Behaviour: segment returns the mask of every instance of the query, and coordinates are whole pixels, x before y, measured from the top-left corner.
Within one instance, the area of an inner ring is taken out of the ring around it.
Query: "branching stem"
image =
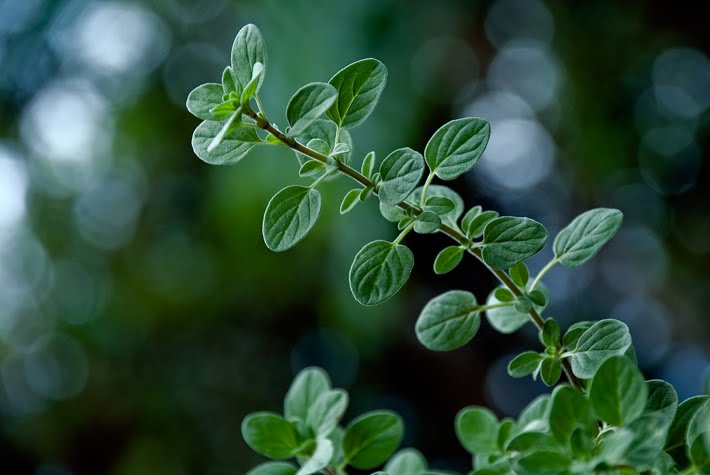
[[[270,124],[268,120],[258,115],[246,105],[243,110],[244,114],[256,121],[257,125],[272,135],[292,149],[323,163],[328,163],[328,156],[311,149],[301,144],[294,139],[285,135]],[[503,284],[517,297],[521,297],[523,293],[519,287],[513,282],[506,272],[491,267],[483,261],[481,249],[477,247],[467,246],[467,251],[475,257]],[[364,187],[374,187],[374,183],[355,169],[343,163],[338,161],[338,171],[346,175]],[[573,373],[568,360],[563,359],[561,363],[568,380],[578,391],[583,391],[583,387],[580,381]],[[458,243],[465,242],[467,238],[458,230],[442,223],[439,230],[453,239]],[[533,323],[541,332],[545,321],[536,309],[532,308],[529,313]],[[412,212],[414,216],[418,216],[422,211],[420,207],[402,201],[398,206],[404,210]],[[400,241],[411,229],[410,225],[396,238]],[[425,196],[424,189],[421,196]],[[431,182],[432,177],[426,181]]]

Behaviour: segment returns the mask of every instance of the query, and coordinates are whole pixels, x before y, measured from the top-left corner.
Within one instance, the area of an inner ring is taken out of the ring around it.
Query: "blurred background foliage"
[[[433,131],[450,118],[472,114],[492,122],[492,140],[477,169],[454,185],[468,203],[539,219],[554,233],[581,209],[598,206],[618,206],[627,216],[621,232],[594,262],[575,270],[556,268],[547,279],[554,300],[549,312],[565,322],[614,316],[630,324],[643,371],[673,382],[682,398],[701,392],[701,375],[710,358],[710,326],[706,313],[710,284],[710,216],[705,158],[709,147],[710,37],[701,4],[642,1],[565,2],[561,0],[303,1],[157,0],[141,2],[69,0],[0,0],[0,461],[2,474],[239,474],[260,460],[241,440],[239,425],[246,413],[259,409],[278,410],[293,373],[305,365],[320,364],[354,397],[349,416],[378,406],[400,411],[407,423],[406,444],[420,447],[436,467],[464,470],[470,461],[453,437],[453,415],[466,404],[487,404],[502,415],[513,414],[544,388],[539,382],[509,379],[504,370],[514,352],[537,345],[532,329],[505,338],[484,325],[471,346],[445,355],[426,351],[414,340],[414,321],[425,301],[447,288],[466,288],[482,299],[495,283],[472,261],[443,278],[432,275],[433,257],[448,242],[442,237],[410,237],[417,261],[411,283],[394,299],[376,308],[362,308],[350,297],[346,272],[357,249],[371,238],[391,238],[396,231],[379,217],[373,201],[342,218],[336,209],[349,184],[343,180],[322,186],[327,203],[315,231],[295,249],[279,255],[268,252],[260,237],[261,214],[269,197],[284,185],[297,181],[297,163],[287,150],[260,149],[237,167],[209,167],[193,156],[189,136],[198,122],[184,110],[186,94],[199,83],[219,80],[237,30],[248,21],[258,24],[266,38],[271,60],[262,96],[271,118],[284,125],[283,110],[290,95],[305,82],[322,81],[353,60],[373,55],[389,66],[389,85],[372,119],[354,132],[357,159],[374,149],[380,157],[405,144],[421,150]],[[549,248],[531,262],[534,271],[552,255]]]

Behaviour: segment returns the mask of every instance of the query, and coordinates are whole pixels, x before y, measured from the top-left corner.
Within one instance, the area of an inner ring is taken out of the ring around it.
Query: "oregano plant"
[[[680,402],[672,385],[660,380],[646,380],[637,366],[629,328],[621,321],[610,319],[575,323],[565,330],[544,312],[552,298],[542,279],[554,266],[577,267],[589,262],[616,233],[624,220],[619,209],[599,208],[580,214],[554,237],[554,258],[533,275],[525,262],[545,248],[549,235],[543,224],[526,217],[504,216],[476,205],[467,210],[459,194],[434,180],[451,181],[470,171],[482,157],[492,131],[482,118],[459,118],[442,125],[429,140],[423,153],[406,147],[392,151],[378,165],[374,151],[365,155],[358,170],[351,165],[354,154],[349,130],[363,123],[373,112],[386,84],[387,70],[381,62],[369,57],[342,68],[327,82],[310,83],[298,89],[285,107],[286,124],[282,127],[273,122],[261,105],[260,94],[267,70],[267,51],[259,28],[248,24],[238,33],[220,83],[203,84],[192,91],[187,100],[188,111],[203,121],[196,129],[191,142],[197,157],[212,165],[236,164],[256,146],[283,146],[295,152],[303,180],[276,193],[265,208],[262,233],[268,249],[279,252],[295,246],[316,225],[322,201],[319,189],[332,179],[345,176],[355,187],[345,194],[339,209],[343,215],[367,199],[378,200],[382,217],[398,226],[396,239],[368,242],[354,255],[348,278],[354,298],[363,305],[377,305],[394,296],[406,283],[416,260],[404,240],[412,233],[442,233],[453,241],[437,255],[432,268],[437,275],[451,271],[469,255],[492,273],[500,283],[483,299],[466,290],[450,290],[432,299],[421,311],[414,331],[422,344],[433,351],[448,351],[471,343],[484,319],[496,330],[507,335],[531,323],[539,332],[539,345],[513,358],[507,370],[513,378],[540,378],[552,391],[535,399],[515,419],[501,419],[485,407],[462,408],[453,425],[462,447],[473,455],[472,475],[619,474],[710,474],[710,396],[702,395]],[[316,367],[300,371],[285,397],[283,413],[263,412],[247,415],[242,424],[242,436],[252,449],[271,460],[249,471],[250,475],[346,474],[349,467],[394,475],[421,475],[441,473],[429,468],[426,459],[414,449],[398,450],[404,431],[402,419],[390,411],[368,412],[346,423],[341,420],[349,403],[346,391],[332,388],[328,375]]]

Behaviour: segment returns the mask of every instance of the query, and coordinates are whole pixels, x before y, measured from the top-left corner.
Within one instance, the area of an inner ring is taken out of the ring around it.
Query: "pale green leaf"
[[[427,198],[424,206],[424,210],[433,212],[441,216],[446,215],[451,212],[455,210],[456,206],[454,202],[450,199],[446,197],[432,196]]]
[[[423,455],[418,451],[414,449],[409,448],[398,451],[387,463],[384,468],[384,471],[389,475],[422,475],[427,469],[427,462]]]
[[[417,186],[422,176],[424,168],[424,162],[421,154],[409,148],[401,148],[392,152],[385,158],[380,167],[380,172],[382,179],[378,191],[380,200],[386,204],[395,205],[405,200]]]
[[[420,314],[416,324],[416,333],[419,340],[428,349],[436,351],[448,351],[465,345],[474,337],[480,325],[480,319],[478,307],[475,297],[472,293],[459,290],[451,290],[429,301]]]
[[[241,94],[240,100],[241,104],[247,104],[251,99],[257,95],[259,86],[263,80],[263,76],[265,71],[263,63],[256,62],[253,66],[252,76],[250,80],[246,85],[243,90]]]
[[[508,334],[516,331],[529,322],[531,318],[529,314],[520,312],[513,306],[504,306],[506,307],[493,308],[486,311],[486,318],[494,329],[501,333]],[[486,301],[486,305],[496,305],[503,302],[497,298],[495,294],[498,289],[490,293]],[[549,292],[543,284],[538,284],[537,288],[545,293]],[[533,306],[538,312],[542,312],[545,307],[533,304]]]
[[[480,213],[471,220],[468,224],[468,226],[463,228],[464,230],[470,238],[477,238],[481,237],[484,233],[485,228],[489,222],[495,219],[499,216],[499,212],[490,210],[488,211],[484,211]]]
[[[229,94],[232,92],[237,92],[237,84],[236,86],[233,70],[231,66],[227,66],[224,70],[222,76],[222,86],[224,94]]]
[[[323,392],[310,407],[307,412],[306,425],[311,428],[317,437],[327,436],[335,429],[344,413],[347,408],[348,402],[348,395],[345,391],[338,389]]]
[[[221,85],[213,83],[207,83],[199,86],[192,90],[187,97],[186,106],[189,112],[200,119],[208,121],[218,119],[209,111],[223,102],[223,91]]]
[[[314,451],[308,458],[298,471],[296,475],[310,475],[319,472],[326,467],[330,463],[334,453],[333,443],[328,439],[324,437],[321,437],[317,439],[316,447]]]
[[[308,84],[302,87],[292,96],[287,105],[286,114],[288,122],[290,126],[289,134],[295,136],[301,134],[335,102],[337,96],[337,92],[331,84],[317,82]]]
[[[292,247],[305,237],[317,220],[320,212],[321,204],[320,194],[317,190],[301,186],[289,186],[278,192],[268,203],[264,216],[262,228],[264,240],[268,248],[277,252],[282,252]]]
[[[262,64],[263,70],[256,88],[257,90],[261,87],[266,69],[267,63],[267,54],[265,44],[261,33],[257,27],[253,24],[249,24],[240,29],[233,44],[231,52],[231,65],[239,92],[243,91],[252,78],[254,67],[257,62]]]
[[[248,128],[237,128],[225,134],[218,145],[212,150],[208,152],[209,146],[222,129],[224,125],[224,122],[208,121],[203,121],[195,130],[192,137],[192,145],[194,152],[200,159],[209,164],[216,165],[230,165],[235,164],[245,157],[252,148],[261,142],[254,129]]]
[[[676,392],[672,385],[665,381],[659,380],[647,380],[648,390],[648,399],[644,410],[644,414],[659,414],[665,421],[668,427],[674,419],[678,406],[678,397]]]
[[[490,134],[490,125],[485,120],[478,118],[464,118],[450,121],[437,130],[428,142],[425,149],[425,158],[430,170],[443,180],[453,180],[469,170],[477,163],[486,147]]]
[[[631,337],[628,327],[623,322],[613,319],[605,319],[595,323],[580,336],[575,349],[570,359],[573,372],[579,378],[588,379],[592,378],[600,366],[607,358],[618,355],[623,355],[631,345]]]
[[[547,230],[539,223],[529,218],[513,217],[500,217],[489,222],[485,227],[484,234],[482,256],[485,263],[496,269],[507,269],[531,257],[541,251],[545,244],[548,236]]]
[[[246,475],[296,475],[297,469],[292,464],[284,462],[267,462],[259,465],[250,470]]]
[[[428,234],[433,233],[437,231],[441,225],[441,218],[436,214],[430,211],[424,211],[416,217],[414,225],[414,229],[417,233],[424,234]]]
[[[413,254],[406,246],[379,240],[367,244],[358,252],[350,269],[349,276],[350,288],[356,300],[364,305],[376,305],[389,299],[405,284],[408,279],[414,264]]]
[[[344,214],[350,211],[361,201],[360,196],[363,189],[353,189],[348,192],[344,197],[340,206],[340,214]]]
[[[286,417],[290,420],[297,419],[305,423],[309,409],[321,395],[325,393],[330,389],[331,385],[328,375],[320,368],[316,367],[309,367],[300,371],[294,379],[286,395],[284,402],[284,412]]]
[[[652,467],[658,455],[662,450],[667,435],[668,425],[661,414],[646,414],[639,417],[629,424],[628,428],[634,435],[633,440],[627,449],[624,458],[626,463],[634,467],[639,471],[648,470]]]
[[[583,213],[575,218],[568,226],[561,230],[555,239],[553,247],[556,258],[561,264],[567,267],[576,267],[585,263],[592,259],[599,251],[617,232],[623,222],[623,214],[618,209],[598,208]]]
[[[550,430],[557,440],[561,443],[567,444],[570,439],[573,432],[578,428],[580,428],[587,433],[593,433],[596,429],[596,424],[592,414],[592,409],[588,400],[578,391],[567,385],[562,385],[555,388],[550,401],[549,412],[549,424]]]
[[[462,214],[464,209],[464,202],[460,195],[448,187],[440,185],[432,185],[428,188],[427,195],[427,199],[434,197],[442,197],[447,198],[453,202],[455,206],[453,211],[440,216],[442,223],[457,230],[457,221]],[[424,188],[420,186],[407,198],[407,202],[413,205],[418,206],[421,200],[421,194]]]
[[[364,122],[374,109],[386,84],[387,74],[387,69],[381,62],[375,59],[369,58],[358,61],[347,66],[334,75],[329,82],[339,92],[335,103],[331,106],[327,112],[328,117],[339,126],[346,128],[353,128]]]

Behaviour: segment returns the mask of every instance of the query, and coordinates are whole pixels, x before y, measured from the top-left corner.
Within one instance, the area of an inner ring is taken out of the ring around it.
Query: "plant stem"
[[[480,312],[492,309],[504,307],[509,307],[514,305],[514,302],[501,302],[501,303],[486,305],[476,307],[476,311]]]
[[[541,280],[558,262],[557,258],[554,258],[549,262],[542,268],[533,281],[530,287],[530,291],[534,290]]]
[[[258,115],[250,107],[244,106],[243,113],[255,120],[260,127],[271,134],[290,148],[323,163],[328,162],[328,157],[299,143],[294,139],[287,136],[275,128],[264,118]],[[504,271],[492,268],[483,261],[480,248],[471,245],[466,247],[467,251],[475,257],[503,284],[517,297],[521,297],[523,293]],[[338,160],[338,170],[364,187],[374,187],[375,183],[354,169]],[[580,381],[573,373],[568,360],[561,360],[562,367],[571,385],[580,391],[584,391]],[[461,232],[443,223],[438,229],[459,243],[466,242],[466,237]],[[532,321],[541,332],[544,325],[544,320],[534,307],[529,312]],[[422,212],[421,208],[402,201],[398,206],[406,211],[411,211],[416,217]],[[401,241],[411,228],[407,226],[397,239]]]
[[[414,227],[414,222],[412,222],[412,223],[405,227],[399,235],[393,242],[392,244],[394,245],[398,245]]]
[[[424,208],[424,205],[429,187],[434,177],[434,173],[430,171],[424,184],[422,190],[420,202],[420,207]]]

